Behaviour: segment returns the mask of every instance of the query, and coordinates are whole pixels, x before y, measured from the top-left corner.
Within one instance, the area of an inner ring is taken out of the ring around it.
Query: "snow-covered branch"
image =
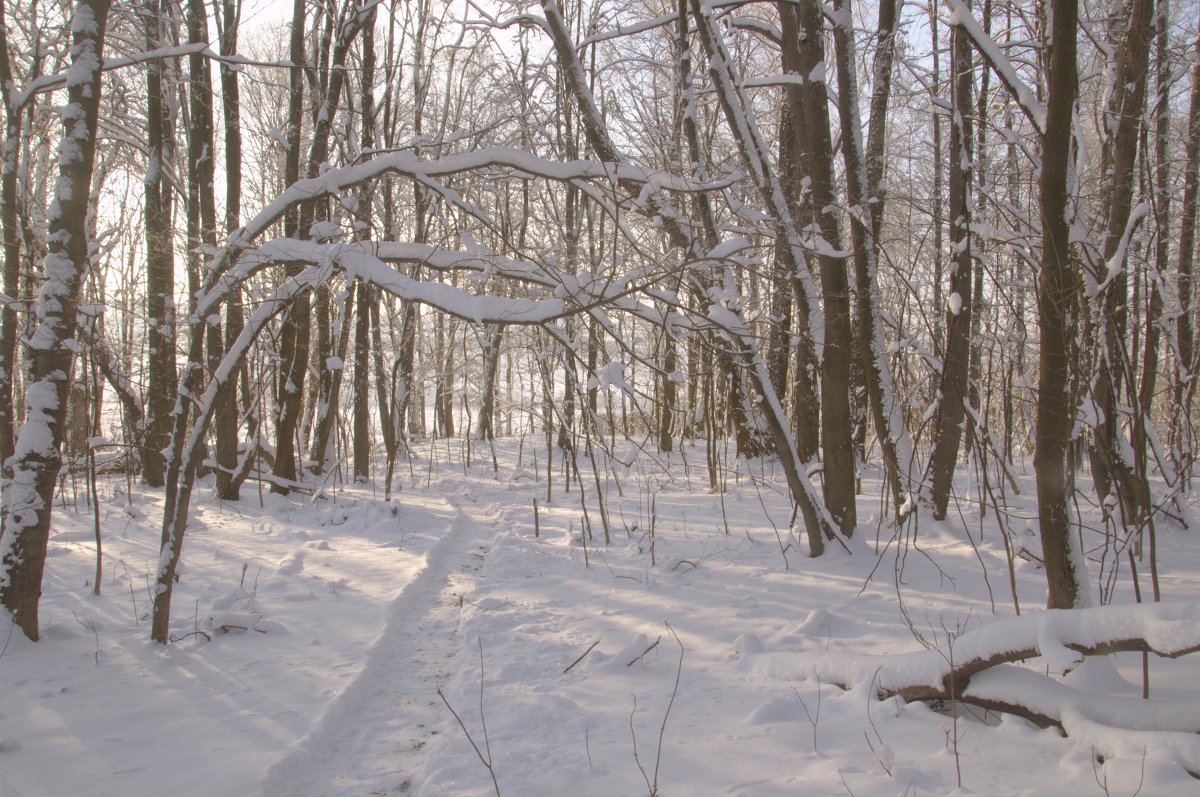
[[[956,700],[1022,716],[1044,726],[1055,725],[1096,745],[1128,744],[1128,732],[1139,731],[1145,747],[1168,747],[1190,773],[1200,772],[1200,701],[1148,701],[1084,693],[1049,676],[1070,673],[1088,657],[1121,652],[1145,652],[1172,659],[1200,651],[1200,602],[1106,606],[1067,610],[1051,610],[993,621],[960,634],[949,634],[942,647],[903,654],[871,655],[837,652],[804,654],[763,652],[750,654],[750,668],[781,678],[807,679],[811,677],[846,688],[869,687],[882,699],[896,695],[906,700],[939,701]],[[1035,670],[1018,667],[1015,663],[1040,658]]]

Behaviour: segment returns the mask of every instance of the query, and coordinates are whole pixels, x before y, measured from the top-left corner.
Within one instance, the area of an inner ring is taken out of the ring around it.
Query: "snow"
[[[954,316],[960,315],[963,305],[962,296],[955,292],[948,294],[947,300],[949,313]]]
[[[1139,633],[1168,653],[1194,644],[1200,622],[1200,551],[1192,534],[1161,523],[1158,533],[1164,604],[1135,606],[1127,574],[1114,590],[1118,607],[1043,613],[1044,575],[1032,562],[1016,562],[1020,618],[997,589],[994,613],[980,565],[998,582],[1006,568],[1002,536],[990,510],[982,522],[970,502],[961,505],[970,543],[959,524],[920,522],[921,556],[884,526],[860,525],[851,556],[834,545],[822,559],[807,559],[789,528],[790,508],[778,461],[726,459],[728,493],[708,493],[702,440],[670,454],[622,449],[620,461],[599,459],[613,541],[605,546],[591,476],[582,479],[593,530],[588,539],[576,483],[568,494],[557,471],[550,503],[529,441],[501,440],[497,460],[463,462],[464,448],[417,443],[394,502],[382,502],[380,485],[330,486],[318,496],[257,494],[251,481],[237,504],[216,501],[209,481],[199,486],[175,595],[170,647],[149,643],[149,585],[158,553],[161,495],[138,487],[129,506],[123,480],[100,483],[104,568],[101,596],[91,595],[95,553],[91,511],[82,502],[56,509],[42,609],[43,641],[34,644],[0,626],[0,673],[6,692],[0,715],[0,795],[414,795],[456,797],[493,794],[491,778],[437,690],[493,763],[496,779],[507,796],[647,794],[639,764],[664,795],[741,795],[948,794],[957,790],[952,718],[921,703],[874,697],[884,682],[902,677],[938,682],[952,634],[956,661],[998,648],[1038,647],[1046,656],[974,676],[971,693],[1032,702],[1059,717],[1068,734],[960,706],[956,743],[965,794],[1097,794],[1092,767],[1116,793],[1132,794],[1142,773],[1145,795],[1191,795],[1196,783],[1179,766],[1195,760],[1200,656],[1150,660],[1151,702],[1140,700],[1140,654],[1118,654],[1079,665],[1071,644]],[[866,472],[859,517],[878,513],[883,487],[877,472]],[[1032,476],[1024,476],[1012,511],[1033,514]],[[539,501],[540,538],[533,535],[533,500]],[[1074,667],[1065,679],[1045,672]],[[935,648],[923,651],[914,630]]]
[[[339,224],[326,220],[317,220],[310,225],[309,236],[315,240],[322,240],[338,238],[342,235],[343,231]]]

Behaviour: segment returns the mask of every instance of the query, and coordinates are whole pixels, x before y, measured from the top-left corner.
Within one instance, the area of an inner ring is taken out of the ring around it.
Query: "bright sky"
[[[288,0],[243,0],[242,21],[243,25],[257,26],[261,24],[282,22],[290,19],[292,10],[292,2]]]

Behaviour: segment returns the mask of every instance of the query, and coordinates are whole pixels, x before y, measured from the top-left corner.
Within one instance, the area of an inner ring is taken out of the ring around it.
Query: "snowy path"
[[[446,533],[428,553],[425,568],[403,588],[392,603],[385,628],[368,653],[362,672],[329,706],[310,734],[270,769],[263,784],[265,797],[303,794],[315,797],[338,795],[378,795],[408,792],[421,768],[426,745],[444,723],[447,714],[436,692],[438,684],[446,681],[457,668],[453,660],[460,650],[459,621],[463,597],[471,591],[493,532],[492,521],[469,514],[461,504],[474,504],[468,496],[446,498],[455,517]],[[429,496],[405,496],[405,503],[436,501]]]

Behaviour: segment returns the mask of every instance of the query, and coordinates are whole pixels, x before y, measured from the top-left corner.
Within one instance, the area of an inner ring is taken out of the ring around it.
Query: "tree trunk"
[[[281,481],[272,484],[272,492],[288,493],[286,482],[297,479],[296,440],[303,414],[303,399],[310,349],[311,304],[306,296],[296,300],[284,324],[280,351],[285,369],[281,386],[281,399],[277,423],[276,457],[273,472]],[[344,8],[344,18],[339,21],[331,53],[321,57],[325,68],[317,70],[321,87],[320,104],[314,111],[312,137],[306,161],[305,177],[311,179],[317,177],[329,154],[330,140],[343,86],[347,77],[346,60],[351,46],[369,16],[373,25],[374,16],[359,14],[355,5]],[[304,64],[303,3],[298,0],[294,8],[291,52],[293,64]],[[319,198],[301,204],[296,233],[306,239],[310,237],[317,207],[325,199]],[[289,138],[289,147],[299,145],[299,109],[289,106],[289,132],[297,135],[295,140]],[[297,93],[302,87],[302,70],[292,68],[292,103],[299,103]],[[321,351],[323,363],[322,374],[329,379],[331,373]],[[327,41],[331,40],[332,18],[326,33]]]
[[[944,176],[943,107],[941,103],[941,51],[939,43],[939,26],[936,3],[928,5],[932,46],[931,98],[933,107],[932,120],[932,163],[933,177],[931,218],[933,235],[932,254],[933,318],[932,337],[935,357],[942,357],[943,326],[941,314],[944,304],[942,296],[944,271],[943,260],[945,222],[944,213]]]
[[[673,451],[674,431],[678,388],[677,381],[677,344],[668,325],[664,324],[660,331],[663,352],[660,371],[658,375],[658,401],[659,405],[657,437],[659,451],[665,453]]]
[[[1140,493],[1136,502],[1148,513],[1152,502],[1148,477],[1148,454],[1152,408],[1157,384],[1162,326],[1164,279],[1170,268],[1169,253],[1170,205],[1168,148],[1169,130],[1169,101],[1171,62],[1169,51],[1169,0],[1159,0],[1155,12],[1156,62],[1156,80],[1157,96],[1153,117],[1155,121],[1154,140],[1153,204],[1155,225],[1158,230],[1155,240],[1155,267],[1146,274],[1146,317],[1144,346],[1141,357],[1141,381],[1137,389],[1131,435],[1135,483]]]
[[[435,347],[434,356],[437,366],[437,376],[434,401],[435,434],[448,438],[455,437],[455,428],[453,405],[454,389],[453,384],[455,367],[453,339],[457,324],[447,320],[446,314],[438,313],[435,327]]]
[[[852,534],[856,524],[855,467],[849,399],[850,365],[853,354],[847,257],[835,253],[841,246],[841,234],[835,209],[837,202],[833,188],[833,154],[828,112],[829,101],[825,81],[806,80],[801,88],[802,103],[807,140],[810,199],[822,239],[818,253],[824,313],[824,352],[821,358],[821,432],[825,504],[843,533]],[[784,34],[784,48],[797,47],[801,75],[813,75],[825,65],[823,15],[817,0],[806,0],[797,6],[782,4],[780,9]],[[789,28],[797,23],[796,32],[789,35]]]
[[[317,375],[316,384],[310,386],[309,404],[312,412],[312,435],[308,458],[313,474],[325,474],[335,460],[332,431],[337,412],[334,385],[343,363],[334,361],[338,354],[335,347],[332,329],[335,323],[333,319],[335,312],[332,290],[328,282],[317,287],[313,310],[316,332],[311,365]],[[352,306],[350,302],[341,302],[341,327],[348,329],[344,312]]]
[[[345,371],[345,359],[347,355],[351,329],[351,322],[355,305],[352,284],[337,305],[339,323],[334,326],[338,333],[336,343],[330,336],[324,348],[319,348],[320,365],[329,372],[328,379],[322,378],[317,406],[318,410],[311,454],[315,473],[327,473],[337,460],[335,449],[336,425],[339,414],[341,384]],[[329,326],[329,322],[322,321],[322,325]]]
[[[483,331],[483,347],[482,356],[484,369],[480,407],[477,425],[476,438],[482,440],[494,440],[496,436],[495,426],[496,412],[496,386],[500,360],[503,325],[495,324],[487,324]]]
[[[213,98],[210,61],[202,53],[194,52],[189,57],[188,192],[188,239],[189,287],[194,301],[206,260],[216,248],[217,217],[215,198],[215,163]],[[225,349],[219,315],[215,314],[209,318],[194,321],[205,326],[207,369],[201,370],[198,363],[190,363],[189,398],[198,395],[207,374],[213,373]],[[185,19],[189,44],[208,44],[208,19],[204,0],[188,0]]]
[[[1119,498],[1127,524],[1149,509],[1138,504],[1133,466],[1123,451],[1119,403],[1125,379],[1126,335],[1128,311],[1127,228],[1130,223],[1133,197],[1138,175],[1137,161],[1141,116],[1144,107],[1153,9],[1153,0],[1132,0],[1117,55],[1116,73],[1110,105],[1105,114],[1107,138],[1102,159],[1109,181],[1106,188],[1107,202],[1103,262],[1093,263],[1093,278],[1099,286],[1092,313],[1099,336],[1097,357],[1098,361],[1093,395],[1100,417],[1093,431],[1091,464],[1098,497],[1103,501],[1112,494]]]
[[[1071,260],[1067,198],[1072,151],[1072,121],[1077,79],[1076,51],[1078,28],[1078,0],[1052,0],[1052,24],[1050,35],[1047,108],[1040,181],[1043,248],[1038,281],[1038,307],[1041,338],[1034,464],[1037,484],[1039,520],[1048,587],[1048,608],[1071,608],[1086,602],[1083,561],[1071,519],[1068,462],[1070,439],[1075,413],[1068,382],[1072,369],[1070,338],[1078,319],[1079,288],[1075,267]]]
[[[1182,461],[1185,449],[1190,453],[1192,442],[1192,405],[1196,389],[1192,296],[1194,291],[1193,270],[1196,246],[1197,213],[1200,208],[1200,32],[1195,41],[1191,91],[1189,103],[1184,180],[1184,193],[1182,201],[1176,273],[1179,314],[1176,321],[1178,381],[1175,388],[1176,419],[1174,433],[1177,455]]]
[[[21,148],[21,111],[13,105],[11,97],[14,88],[4,7],[0,3],[0,88],[3,92],[2,104],[5,115],[4,141],[0,156],[0,248],[3,260],[3,293],[14,299],[20,295],[21,230],[18,209],[18,170]],[[16,366],[18,318],[14,307],[6,301],[0,309],[0,466],[14,453],[16,426],[14,398],[14,384]]]
[[[776,233],[774,274],[781,281],[773,296],[772,312],[779,332],[768,341],[768,375],[782,396],[790,395],[792,400],[793,426],[799,457],[805,462],[816,462],[820,449],[821,406],[818,390],[818,376],[820,368],[812,342],[806,334],[810,329],[810,313],[801,288],[797,288],[793,259],[788,249],[791,243],[785,230]],[[785,100],[780,111],[779,157],[778,166],[785,200],[794,219],[802,218],[801,194],[804,183],[806,166],[810,159],[800,87],[790,83],[784,90]],[[784,72],[799,73],[801,69],[797,47],[784,47],[781,54]],[[796,24],[793,11],[780,17],[787,20],[787,31],[793,30]],[[791,343],[798,333],[805,342],[795,348]],[[794,367],[788,368],[795,353]]]
[[[877,194],[882,185],[885,129],[894,53],[896,14],[900,0],[887,0],[881,3],[878,30],[880,43],[874,67],[875,83],[871,101],[872,116],[868,147],[876,147],[863,153],[855,52],[850,6],[846,0],[839,0],[834,35],[838,67],[840,123],[843,131],[842,143],[846,174],[848,204],[852,210],[850,223],[854,254],[858,330],[856,356],[861,364],[873,421],[880,444],[896,513],[900,514],[908,491],[908,469],[911,465],[912,449],[896,397],[886,346],[877,310],[880,303],[878,284],[878,236],[883,199]]]
[[[230,235],[240,227],[242,147],[239,81],[236,70],[230,64],[222,63],[219,70],[222,99],[225,151],[225,232]],[[241,424],[235,385],[221,396],[217,410],[215,429],[217,470],[215,480],[216,493],[222,500],[239,500],[243,477],[239,478],[238,430]],[[221,55],[230,57],[237,52],[238,27],[240,23],[241,0],[221,0],[218,27]],[[241,287],[230,294],[225,311],[225,348],[231,347],[244,327]],[[245,386],[245,371],[238,377]]]
[[[70,77],[67,86],[67,103],[61,110],[62,138],[59,147],[59,174],[50,211],[44,283],[34,306],[39,323],[28,344],[31,362],[30,381],[26,391],[26,418],[16,438],[14,456],[5,464],[0,541],[0,602],[12,615],[15,623],[31,640],[38,640],[38,606],[49,535],[53,495],[60,468],[74,356],[77,308],[83,275],[89,264],[87,232],[101,88],[102,53],[109,7],[109,0],[77,0],[73,15]]]
[[[355,285],[356,312],[354,340],[354,366],[352,388],[352,405],[353,439],[352,444],[353,462],[352,467],[353,477],[356,482],[367,482],[370,477],[370,431],[371,423],[369,407],[370,367],[370,346],[369,337],[372,288],[366,282],[358,281]]]
[[[697,0],[691,0],[690,5],[700,39],[709,57],[709,69],[721,109],[732,132],[743,167],[753,178],[764,205],[778,220],[778,234],[786,237],[788,246],[776,248],[782,254],[786,268],[791,275],[803,325],[800,337],[801,372],[805,370],[804,364],[819,362],[814,343],[822,334],[821,308],[816,301],[811,272],[802,248],[797,220],[791,213],[780,180],[766,160],[766,149],[761,135],[745,110],[748,104],[737,85],[730,67],[729,54],[719,30],[711,23],[710,10]],[[824,550],[824,538],[835,538],[840,526],[840,519],[834,519],[814,491],[806,473],[811,461],[800,458],[804,443],[795,439],[786,427],[786,413],[754,349],[742,316],[714,303],[709,309],[709,313],[730,314],[726,328],[731,346],[730,356],[741,369],[751,387],[744,394],[760,397],[769,436],[781,458],[793,500],[803,514],[811,556],[820,556]],[[729,378],[738,378],[738,372],[730,368]]]
[[[404,430],[404,422],[400,399],[394,392],[389,393],[389,373],[384,363],[380,316],[381,318],[379,291],[372,287],[370,291],[370,331],[375,378],[376,402],[385,449],[386,467],[385,490],[385,498],[390,497],[391,481],[400,442],[403,438]],[[398,361],[395,368],[399,369]]]
[[[294,481],[296,476],[295,434],[301,411],[301,400],[307,367],[310,308],[308,296],[304,296],[287,311],[282,326],[279,353],[281,359],[277,394],[275,456],[272,474],[280,479]],[[300,179],[300,153],[303,119],[305,46],[305,0],[294,0],[290,37],[289,103],[287,117],[285,183],[291,185]],[[291,208],[284,218],[284,237],[297,237],[301,231],[301,214],[299,208]],[[299,266],[288,266],[288,278],[299,274]],[[286,488],[272,484],[272,492],[287,492]]]
[[[352,388],[353,441],[352,446],[354,481],[365,482],[370,478],[369,349],[370,314],[375,290],[363,280],[355,284],[356,313],[354,339],[354,366]],[[374,149],[376,108],[374,101],[375,66],[375,19],[376,11],[373,7],[369,13],[370,19],[364,26],[362,37],[362,71],[360,100],[361,112],[360,152],[365,153]],[[365,183],[357,198],[355,217],[355,240],[365,241],[371,238],[373,190]],[[381,407],[381,412],[386,412],[386,407]]]
[[[972,53],[969,37],[961,27],[955,27],[952,35],[953,55],[951,68],[953,97],[951,118],[949,158],[949,189],[950,243],[953,255],[946,317],[946,336],[936,418],[934,447],[930,460],[930,493],[936,520],[945,518],[962,436],[966,405],[973,295],[972,288],[973,267],[970,228],[971,212],[970,192],[972,177]]]
[[[142,478],[150,487],[163,487],[165,472],[162,450],[168,445],[178,384],[175,354],[174,253],[172,208],[174,196],[169,174],[174,164],[174,111],[164,81],[168,74],[165,60],[157,59],[147,65],[147,172],[144,180],[145,194],[144,222],[146,255],[147,348],[146,425],[142,455]],[[164,28],[169,19],[160,0],[147,0],[145,7],[146,42],[149,49],[170,44]]]

